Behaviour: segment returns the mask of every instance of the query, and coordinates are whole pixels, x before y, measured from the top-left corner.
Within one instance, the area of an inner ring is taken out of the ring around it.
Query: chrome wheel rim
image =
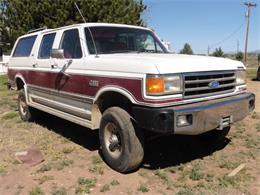
[[[114,123],[109,122],[105,127],[104,132],[104,138],[105,146],[111,157],[115,159],[119,158],[122,152],[122,149],[120,136],[118,128]]]

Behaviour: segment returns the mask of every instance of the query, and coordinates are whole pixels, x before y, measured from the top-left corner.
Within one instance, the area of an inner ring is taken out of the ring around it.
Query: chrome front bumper
[[[251,93],[245,93],[234,96],[201,102],[178,106],[160,108],[134,107],[133,110],[134,117],[138,125],[143,128],[162,133],[170,133],[188,135],[195,135],[199,134],[215,129],[221,129],[243,119],[254,109],[255,105],[255,95]],[[177,118],[181,115],[187,115],[191,116],[190,124],[185,126],[177,126]]]

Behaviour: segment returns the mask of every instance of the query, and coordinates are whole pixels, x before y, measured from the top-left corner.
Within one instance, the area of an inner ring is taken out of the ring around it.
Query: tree
[[[180,54],[187,54],[192,55],[193,54],[193,50],[191,48],[190,44],[186,43],[185,44],[183,48],[180,52]]]
[[[143,4],[143,0],[107,0],[103,1],[91,0],[39,0],[0,0],[0,34],[2,34],[2,40],[4,43],[5,48],[10,49],[13,45],[18,36],[24,34],[30,30],[39,28],[45,26],[49,28],[55,28],[66,25],[78,23],[82,23],[83,21],[74,5],[74,1],[79,6],[87,22],[99,22],[120,23],[145,26],[144,22],[141,17],[141,14],[146,10],[146,6]],[[9,46],[5,43],[10,43],[10,46]]]
[[[237,59],[235,60],[242,61],[244,57],[244,56],[242,52],[238,52],[235,57]]]
[[[216,48],[214,52],[213,51],[212,56],[219,57],[224,57],[224,53],[221,48],[221,47],[217,48]]]
[[[258,66],[260,63],[260,52],[258,55]]]

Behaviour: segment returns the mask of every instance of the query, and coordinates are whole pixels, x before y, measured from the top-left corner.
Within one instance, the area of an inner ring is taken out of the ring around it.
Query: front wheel
[[[33,108],[28,106],[26,101],[25,90],[23,89],[21,89],[18,94],[18,109],[20,117],[23,121],[32,121],[39,115],[39,111]]]
[[[141,132],[137,131],[134,126],[131,116],[124,110],[118,107],[111,107],[106,110],[103,114],[101,121],[99,135],[100,143],[103,156],[108,165],[115,170],[121,172],[128,172],[133,170],[137,168],[141,163],[143,159],[144,154],[142,137]]]

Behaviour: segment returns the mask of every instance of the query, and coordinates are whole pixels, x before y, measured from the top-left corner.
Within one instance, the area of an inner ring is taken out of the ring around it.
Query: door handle
[[[51,68],[54,69],[58,68],[58,65],[54,64],[53,65],[52,63]]]
[[[38,64],[36,63],[32,65],[33,68],[37,68],[38,66]]]

